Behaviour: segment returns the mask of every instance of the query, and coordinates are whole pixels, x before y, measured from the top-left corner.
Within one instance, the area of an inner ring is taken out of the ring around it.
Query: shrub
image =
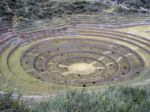
[[[8,93],[10,94],[1,95],[0,98],[0,112],[30,112],[29,108],[24,104],[25,103],[20,102],[20,98],[18,97],[17,99],[13,99],[12,94],[13,93]]]

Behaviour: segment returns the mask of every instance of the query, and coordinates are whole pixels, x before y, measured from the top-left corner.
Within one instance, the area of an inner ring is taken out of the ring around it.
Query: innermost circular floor
[[[67,72],[63,74],[66,75],[72,73],[83,75],[85,75],[89,74],[94,73],[97,68],[92,64],[90,63],[91,64],[85,63],[75,63],[67,67],[69,70],[68,72]]]

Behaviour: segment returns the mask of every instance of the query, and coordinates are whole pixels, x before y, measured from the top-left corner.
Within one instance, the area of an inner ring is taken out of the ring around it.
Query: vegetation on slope
[[[115,1],[119,4],[123,4],[129,6],[127,7],[131,7],[135,8],[140,9],[140,7],[142,7],[146,9],[150,9],[150,1],[148,0],[112,0],[110,1]]]
[[[112,13],[119,12],[139,12],[137,11],[144,12],[150,12],[150,1],[148,0],[96,0],[93,2],[83,0],[77,1],[66,1],[44,0],[2,0],[1,4],[0,5],[0,17],[10,20],[15,16],[20,17],[18,18],[26,20],[33,19],[44,19],[48,18],[50,19],[54,17],[59,17],[67,15],[76,14],[82,14],[80,13],[89,14],[96,14],[105,12],[105,10],[109,10],[109,9],[113,8]]]
[[[10,15],[11,17],[15,15],[16,16],[28,19],[36,19],[43,18],[41,19],[47,18],[51,19],[53,17],[60,17],[66,14],[71,15],[69,14],[84,13],[97,13],[101,12],[102,9],[107,7],[107,5],[103,4],[100,2],[93,3],[84,1],[66,2],[61,2],[46,0],[43,1],[39,0],[11,0],[8,2],[3,2],[0,7],[0,15]],[[2,5],[5,4],[5,6]]]
[[[13,98],[13,94],[12,93],[8,93],[10,94],[0,95],[0,112],[30,112],[29,108],[22,102],[21,103],[20,98],[15,99]]]
[[[14,102],[14,101],[7,96],[6,98],[5,96],[5,100],[1,100],[4,99],[1,97],[0,103],[0,107],[5,107],[4,108],[0,108],[0,111],[4,111],[6,109],[13,109],[17,110],[14,112],[149,112],[150,108],[150,92],[149,90],[145,88],[141,89],[137,88],[122,87],[116,88],[112,87],[107,90],[99,92],[90,92],[85,90],[81,91],[73,91],[69,92],[69,91],[63,94],[58,95],[52,99],[51,99],[48,101],[42,102],[37,104],[33,104],[30,108],[26,109],[28,108],[23,104],[21,104],[25,106],[20,106],[20,103],[18,107],[19,100],[18,102],[15,102],[15,106],[14,105],[13,107],[14,103],[8,103],[10,102]],[[6,107],[3,106],[8,104],[11,105]],[[16,107],[17,104],[17,109]]]

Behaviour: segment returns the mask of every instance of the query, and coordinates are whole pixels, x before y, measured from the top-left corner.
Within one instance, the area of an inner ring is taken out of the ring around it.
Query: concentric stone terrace
[[[103,29],[99,29],[99,25],[95,24],[76,24],[53,29],[31,32],[26,33],[26,32],[14,34],[10,29],[2,29],[0,36],[0,73],[1,91],[10,90],[27,94],[33,94],[52,93],[65,88],[68,86],[68,88],[76,88],[85,87],[92,88],[90,87],[97,88],[104,86],[102,85],[121,84],[138,84],[138,82],[142,82],[148,81],[148,76],[150,64],[150,41],[146,38],[138,36],[131,34],[121,32],[114,30]]]
[[[26,51],[23,55],[21,59],[21,64],[25,72],[36,78],[48,83],[65,84],[81,86],[85,85],[89,86],[94,84],[99,85],[105,82],[115,81],[119,81],[131,76],[134,75],[142,70],[144,66],[144,62],[143,61],[138,54],[125,46],[102,40],[103,39],[95,39],[89,36],[84,37],[80,36],[80,37],[76,36],[75,37],[65,38],[66,37],[56,39],[52,39],[44,40],[33,45]],[[135,60],[134,62],[132,61]]]

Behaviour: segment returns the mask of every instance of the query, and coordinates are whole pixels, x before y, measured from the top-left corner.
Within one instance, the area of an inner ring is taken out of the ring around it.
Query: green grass
[[[17,110],[14,112],[150,112],[150,93],[149,89],[144,87],[142,88],[124,87],[110,87],[104,91],[94,92],[85,90],[79,91],[69,91],[63,92],[57,95],[57,96],[45,101],[42,101],[37,103],[33,102],[29,109],[24,103],[19,103],[19,100],[15,100],[15,101],[10,98],[11,95],[7,95],[6,97],[0,97],[0,107],[4,107],[5,108],[0,108],[1,109],[0,111],[4,111],[5,109],[13,109]],[[9,108],[6,108],[4,105],[8,103],[6,102],[12,102],[8,104],[12,105],[7,107]]]
[[[148,89],[142,89],[125,87],[125,88],[119,87],[121,88],[110,88],[107,90],[103,92],[97,92],[99,93],[93,92],[88,92],[85,90],[84,90],[80,92],[75,91],[69,92],[65,95],[61,95],[55,98],[54,98],[53,102],[51,99],[49,102],[41,103],[41,105],[38,105],[35,109],[36,112],[49,112],[49,110],[59,112],[149,112],[150,108],[150,102],[149,95],[150,95],[149,91],[146,90]]]

